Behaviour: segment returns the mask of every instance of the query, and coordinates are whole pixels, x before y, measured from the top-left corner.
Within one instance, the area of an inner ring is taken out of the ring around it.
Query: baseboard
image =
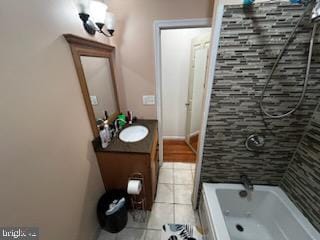
[[[184,140],[185,138],[185,136],[163,136],[163,140]]]

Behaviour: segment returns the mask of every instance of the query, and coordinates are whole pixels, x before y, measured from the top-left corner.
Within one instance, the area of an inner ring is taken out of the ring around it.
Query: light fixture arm
[[[113,31],[113,29],[109,29],[106,31],[108,31],[107,33],[102,30],[104,26],[104,24],[102,23],[96,23],[96,24],[98,28],[98,29],[95,30],[98,31],[100,33],[101,33],[106,36],[109,37],[113,36],[114,29]]]
[[[107,37],[112,37],[113,35],[114,30],[108,30],[108,32],[107,33],[102,30],[98,30],[99,33],[101,33]]]
[[[95,35],[96,31],[97,32],[101,33],[107,37],[112,37],[114,32],[114,30],[112,29],[110,29],[106,30],[108,31],[107,33],[102,30],[104,26],[104,24],[102,23],[95,23],[95,24],[89,19],[90,15],[85,13],[79,13],[79,16],[83,23],[83,25],[86,31],[91,35]]]
[[[96,30],[97,30],[93,22],[89,19],[90,15],[85,13],[79,13],[79,16],[83,23],[83,27],[85,28],[86,32],[90,34],[91,35],[95,35]]]

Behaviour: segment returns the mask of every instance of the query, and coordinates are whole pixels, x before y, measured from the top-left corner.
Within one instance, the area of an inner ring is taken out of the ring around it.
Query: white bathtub
[[[320,235],[316,230],[295,206],[279,187],[265,186],[254,186],[254,191],[246,198],[239,197],[239,191],[244,189],[242,185],[238,184],[212,184],[204,183],[199,210],[202,226],[203,224],[205,235],[205,239],[210,240],[320,240]]]

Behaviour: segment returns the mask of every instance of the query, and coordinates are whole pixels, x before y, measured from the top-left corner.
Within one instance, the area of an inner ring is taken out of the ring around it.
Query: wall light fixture
[[[84,28],[89,34],[93,35],[97,32],[101,33],[108,37],[113,36],[115,24],[115,17],[111,12],[107,12],[108,6],[104,3],[99,1],[93,0],[76,0],[75,2],[78,9],[80,19],[82,20]],[[104,31],[102,27],[106,26],[107,32]]]

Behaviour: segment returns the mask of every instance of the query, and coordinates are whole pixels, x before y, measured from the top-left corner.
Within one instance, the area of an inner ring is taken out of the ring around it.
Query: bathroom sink
[[[137,126],[131,126],[126,128],[120,132],[119,137],[121,141],[126,142],[131,142],[131,143],[139,141],[143,139],[147,136],[149,132],[148,128],[145,127],[140,125],[135,125]]]

